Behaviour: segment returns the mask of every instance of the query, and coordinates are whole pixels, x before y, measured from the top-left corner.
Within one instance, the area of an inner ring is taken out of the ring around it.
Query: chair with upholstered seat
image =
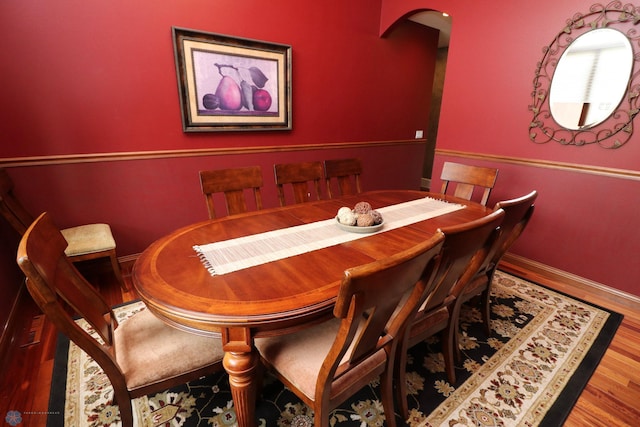
[[[379,376],[383,406],[387,425],[392,427],[396,425],[393,397],[393,369],[398,339],[402,334],[409,318],[413,316],[423,293],[432,286],[433,273],[437,255],[442,245],[442,234],[438,233],[423,243],[391,257],[346,270],[342,280],[333,313],[334,319],[288,335],[256,339],[255,343],[265,366],[275,373],[278,378],[315,412],[315,426],[328,427],[330,412],[363,387]]]
[[[441,333],[442,341],[442,348],[447,376],[450,383],[455,385],[454,356],[454,346],[457,345],[456,333],[460,306],[456,298],[487,256],[499,233],[499,227],[504,217],[504,211],[498,210],[482,218],[466,223],[440,229],[445,238],[435,279],[434,292],[424,294],[418,311],[408,325],[405,339],[397,357],[396,374],[396,385],[397,399],[400,405],[400,412],[406,419],[408,412],[405,373],[407,350],[430,336]]]
[[[459,298],[462,303],[480,294],[483,319],[487,335],[491,335],[490,318],[490,297],[492,280],[499,263],[502,258],[520,236],[530,221],[535,207],[534,203],[538,193],[534,190],[528,194],[518,198],[498,202],[495,206],[494,210],[504,209],[505,216],[501,226],[501,232],[493,247],[478,271],[465,287]],[[456,348],[457,353],[460,348]]]
[[[65,255],[66,241],[47,213],[42,213],[25,232],[19,245],[17,257],[18,264],[26,276],[27,288],[36,303],[56,328],[67,336],[101,366],[110,381],[114,391],[114,404],[118,404],[123,426],[130,427],[134,424],[130,399],[170,388],[222,369],[223,350],[220,339],[198,336],[167,325],[145,308],[119,324],[112,310],[96,290],[84,278]],[[70,309],[83,318],[91,325],[100,338],[94,338],[78,325],[69,313]]]
[[[262,203],[261,188],[263,185],[262,169],[258,166],[246,167],[200,171],[201,188],[205,197],[209,218],[213,219],[217,217],[214,200],[214,193],[223,193],[225,202],[227,215],[232,215],[247,212],[247,200],[245,196],[245,190],[253,192],[253,204],[257,210],[262,209]]]
[[[441,192],[443,194],[447,194],[447,190],[455,186],[453,195],[467,200],[472,200],[475,188],[480,188],[482,192],[480,203],[485,206],[496,181],[498,173],[498,169],[468,165],[451,162],[445,162],[440,177],[443,182]]]
[[[338,195],[352,195],[362,193],[360,177],[362,173],[362,163],[360,159],[352,158],[348,159],[333,159],[324,161],[324,172],[328,197],[333,199],[334,195],[332,189],[332,181],[337,181]]]
[[[313,199],[320,200],[321,196],[320,182],[323,176],[323,170],[322,163],[317,160],[312,162],[308,162],[277,164],[274,165],[274,173],[280,206],[286,206],[285,189],[285,185],[290,185],[293,193],[294,203],[302,203],[307,202]]]
[[[120,268],[116,253],[116,243],[108,224],[94,223],[64,229],[60,230],[68,243],[66,254],[75,262],[109,257],[114,274],[124,288],[125,283],[122,277]],[[14,184],[5,169],[0,169],[0,212],[21,237],[32,222],[34,218],[23,206],[14,193]]]

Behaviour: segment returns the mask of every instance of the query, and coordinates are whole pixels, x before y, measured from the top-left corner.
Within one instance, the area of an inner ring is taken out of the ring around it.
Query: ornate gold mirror
[[[558,142],[565,145],[582,145],[596,143],[606,148],[618,148],[628,141],[633,131],[633,119],[638,112],[638,101],[640,86],[637,81],[639,56],[634,51],[640,40],[637,25],[640,20],[640,8],[616,1],[605,6],[598,4],[593,5],[588,13],[574,15],[550,44],[543,49],[543,58],[537,65],[534,81],[533,102],[528,108],[534,113],[529,128],[530,139],[537,143]]]

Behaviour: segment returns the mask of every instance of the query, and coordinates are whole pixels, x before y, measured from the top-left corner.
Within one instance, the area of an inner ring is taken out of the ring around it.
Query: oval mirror
[[[633,64],[633,50],[629,39],[622,32],[609,28],[601,28],[584,33],[573,41],[561,56],[552,79],[549,96],[550,112],[556,122],[562,127],[573,130],[586,129],[602,123],[617,109],[627,90]]]

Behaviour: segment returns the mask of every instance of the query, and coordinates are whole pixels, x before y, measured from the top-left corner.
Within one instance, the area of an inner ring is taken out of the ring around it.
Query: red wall
[[[3,0],[0,5],[0,48],[2,52],[0,116],[0,166],[8,166],[19,196],[34,214],[48,210],[61,228],[88,222],[106,222],[112,225],[120,257],[139,253],[155,239],[180,226],[206,218],[206,208],[199,188],[198,171],[202,169],[252,165],[263,166],[266,207],[277,205],[272,175],[273,163],[355,156],[364,159],[364,188],[419,188],[425,143],[410,143],[417,129],[426,129],[437,45],[437,31],[407,21],[384,38],[379,37],[380,2],[368,0],[305,2],[290,0],[259,1],[255,0],[108,1],[100,2],[69,0],[34,2]],[[182,133],[171,31],[173,26],[292,45],[292,131]],[[16,238],[8,227],[0,227],[0,275],[0,299],[10,304],[17,290],[15,255]],[[203,155],[190,150],[239,149],[246,147],[267,147],[266,152],[244,152]],[[98,154],[133,153],[133,160],[102,161]],[[36,162],[25,166],[22,159]]]
[[[538,146],[529,140],[528,129],[533,114],[529,111],[535,67],[542,56],[542,50],[565,25],[565,21],[578,12],[586,13],[592,3],[578,0],[547,0],[520,2],[506,0],[471,2],[459,0],[382,0],[381,32],[385,32],[404,15],[420,9],[431,9],[449,12],[453,21],[436,149],[502,156],[523,160],[539,160],[636,171],[640,170],[640,135],[637,118],[635,134],[627,144],[617,150],[608,150],[596,145],[579,147],[561,145],[554,142]],[[523,194],[535,188],[540,193],[535,214],[530,226],[514,249],[515,253],[531,259],[635,295],[640,295],[640,233],[638,225],[638,211],[640,207],[640,182],[627,177],[609,177],[586,174],[575,170],[558,170],[499,162],[477,161],[467,158],[462,161],[500,168],[499,178],[490,202]],[[443,162],[457,157],[438,155],[434,165],[434,177],[438,176]],[[437,179],[433,182],[436,189],[440,184]]]
[[[157,2],[144,0],[133,3],[122,0],[95,2],[64,0],[36,3],[7,0],[0,5],[2,20],[0,44],[5,60],[1,70],[3,97],[0,107],[4,143],[0,153],[1,157],[220,147],[413,139],[416,129],[423,129],[427,120],[437,32],[409,22],[386,39],[378,37],[379,7],[366,0],[301,3],[289,0],[239,2],[234,0]],[[171,32],[171,26],[182,27],[292,45],[293,132],[183,134],[181,127]]]

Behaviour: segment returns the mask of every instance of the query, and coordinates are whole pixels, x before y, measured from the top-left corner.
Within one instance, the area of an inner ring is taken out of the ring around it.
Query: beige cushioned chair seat
[[[266,338],[255,338],[255,345],[265,361],[272,365],[282,376],[288,379],[310,399],[315,399],[315,389],[320,369],[335,339],[341,322],[340,319],[333,319],[302,331],[286,335]],[[355,369],[340,377],[335,382],[335,389],[344,390],[347,384],[358,382],[361,377],[360,373],[364,370],[368,373],[372,371],[384,372],[386,357],[383,349],[370,357],[368,362],[363,364],[361,369]]]
[[[75,256],[115,249],[116,243],[112,235],[109,224],[88,224],[61,230],[60,231],[69,245],[65,251],[66,256]]]
[[[115,331],[115,340],[117,361],[125,376],[128,388],[133,389],[149,384],[160,378],[165,378],[179,375],[189,371],[198,369],[217,360],[221,360],[224,355],[220,339],[200,336],[179,330],[168,325],[152,314],[147,308],[122,322]]]

